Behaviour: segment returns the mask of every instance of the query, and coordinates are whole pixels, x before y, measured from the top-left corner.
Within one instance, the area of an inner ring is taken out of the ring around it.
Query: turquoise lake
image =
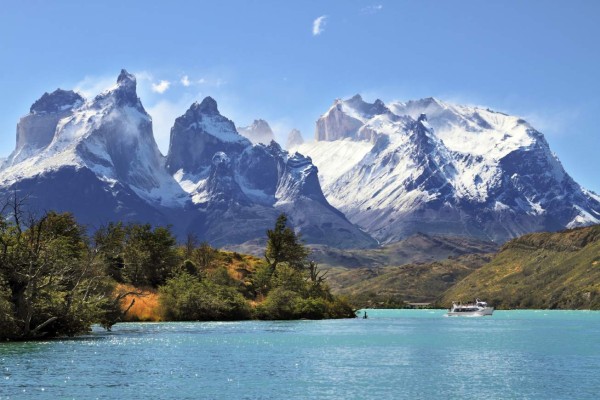
[[[472,318],[444,318],[445,310],[368,310],[369,319],[282,322],[164,323],[118,323],[110,333],[97,328],[90,334],[76,339],[23,343],[0,343],[0,399],[42,398],[53,399],[337,399],[597,399],[600,395],[600,312],[572,311],[496,311],[492,317]]]

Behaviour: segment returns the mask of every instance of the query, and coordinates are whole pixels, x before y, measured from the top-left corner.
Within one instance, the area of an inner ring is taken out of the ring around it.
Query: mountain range
[[[43,95],[17,123],[16,148],[0,166],[0,196],[7,197],[17,193],[31,211],[52,210],[73,212],[80,221],[93,229],[111,221],[134,221],[171,226],[180,239],[190,233],[217,246],[240,244],[261,238],[283,211],[306,243],[341,248],[368,248],[406,238],[418,232],[471,237],[500,242],[527,232],[559,229],[600,222],[600,197],[573,182],[550,149],[542,134],[521,119],[486,109],[448,104],[432,98],[402,103],[365,102],[360,96],[338,101],[317,120],[315,140],[305,143],[297,130],[290,132],[286,150],[273,140],[273,133],[266,121],[257,120],[247,128],[236,128],[235,123],[219,113],[217,102],[209,96],[193,105],[173,123],[167,156],[161,155],[152,132],[152,120],[137,95],[135,77],[123,69],[113,87],[88,100],[76,92],[59,89]]]
[[[533,231],[552,231],[600,222],[600,197],[577,184],[565,171],[542,134],[523,119],[479,107],[455,105],[432,98],[386,104],[379,100],[369,104],[358,95],[346,100],[337,100],[317,121],[314,141],[295,146],[289,150],[309,155],[319,170],[324,194],[330,203],[342,211],[349,219],[382,243],[393,242],[419,232],[434,234],[469,236],[499,242]]]

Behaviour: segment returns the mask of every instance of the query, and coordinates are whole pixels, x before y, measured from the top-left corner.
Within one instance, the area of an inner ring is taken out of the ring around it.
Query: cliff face
[[[53,138],[59,121],[64,118],[70,115],[79,107],[84,103],[84,99],[78,94],[72,91],[66,91],[59,89],[51,93],[46,93],[31,106],[29,114],[21,118],[17,125],[16,140],[16,148],[6,161],[5,166],[10,166],[36,154],[41,150],[50,144]]]

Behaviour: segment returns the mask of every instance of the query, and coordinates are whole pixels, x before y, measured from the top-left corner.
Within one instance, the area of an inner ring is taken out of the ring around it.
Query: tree
[[[89,330],[92,323],[98,320],[103,308],[110,297],[113,287],[103,270],[94,253],[90,252],[84,230],[69,213],[60,214],[49,212],[38,218],[31,215],[25,216],[17,199],[11,199],[8,215],[2,214],[0,225],[0,309],[2,324],[1,337],[11,339],[29,339],[47,336],[72,335]]]
[[[113,232],[109,232],[109,236],[119,237],[122,241],[120,246],[112,246],[120,249],[121,253],[117,256],[110,252],[108,257],[116,257],[116,260],[121,261],[123,266],[121,271],[122,281],[138,286],[149,286],[156,287],[163,284],[176,268],[181,265],[181,261],[177,253],[176,240],[168,227],[157,227],[153,229],[150,224],[131,224],[123,228],[118,224],[112,226]],[[122,235],[119,229],[125,229]]]
[[[208,242],[205,241],[200,244],[198,248],[196,248],[194,252],[194,256],[197,261],[198,265],[201,269],[205,269],[209,268],[215,257],[218,251],[211,247]]]
[[[265,257],[270,267],[272,273],[276,272],[276,268],[279,263],[285,262],[292,267],[298,269],[303,269],[309,251],[301,242],[299,237],[291,228],[287,226],[287,218],[284,214],[280,214],[276,221],[274,229],[267,231],[267,244],[265,253]]]
[[[198,244],[198,238],[195,234],[191,233],[188,233],[187,235],[185,244],[184,249],[184,258],[189,260],[193,257],[194,253],[195,250]]]

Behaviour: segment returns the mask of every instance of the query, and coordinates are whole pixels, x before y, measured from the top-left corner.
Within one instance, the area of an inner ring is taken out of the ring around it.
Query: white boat
[[[449,316],[492,316],[494,309],[493,307],[488,307],[487,303],[478,299],[473,303],[468,303],[464,304],[459,302],[453,302],[452,307],[446,315]]]

